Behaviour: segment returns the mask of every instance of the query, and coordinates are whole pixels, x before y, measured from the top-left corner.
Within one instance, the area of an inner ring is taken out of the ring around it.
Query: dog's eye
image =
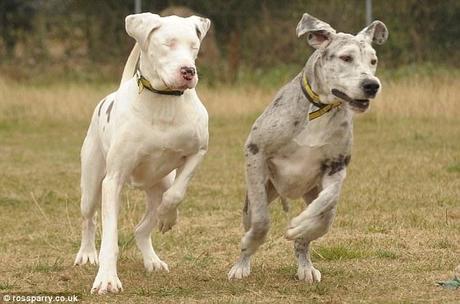
[[[371,61],[371,65],[375,65],[377,62],[377,60],[376,59],[372,59]]]
[[[174,39],[169,39],[164,41],[161,43],[165,46],[169,48],[175,48],[176,46],[176,40]]]
[[[345,55],[338,57],[345,62],[351,62],[353,61],[353,57],[348,55]]]

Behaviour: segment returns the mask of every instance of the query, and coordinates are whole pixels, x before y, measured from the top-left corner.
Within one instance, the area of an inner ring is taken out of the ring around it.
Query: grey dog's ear
[[[210,27],[211,23],[210,19],[202,17],[196,16],[192,16],[190,17],[189,17],[195,24],[197,34],[200,41],[204,38]]]
[[[374,21],[360,32],[356,35],[362,37],[370,43],[383,44],[388,38],[388,32],[387,28],[383,22],[377,20],[375,21]]]
[[[146,51],[148,44],[148,39],[152,31],[160,26],[161,22],[161,18],[159,15],[150,13],[142,13],[140,14],[136,14],[128,15],[125,20],[125,24],[126,32],[137,41],[142,49]]]
[[[330,25],[306,13],[304,13],[300,21],[297,26],[296,31],[298,37],[300,37],[307,33],[307,40],[309,44],[313,47],[317,49],[321,47],[326,47],[332,40],[336,32]]]

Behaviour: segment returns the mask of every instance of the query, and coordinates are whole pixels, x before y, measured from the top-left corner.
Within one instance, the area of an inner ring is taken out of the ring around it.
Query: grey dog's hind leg
[[[265,158],[254,144],[250,144],[248,150],[252,155],[248,157],[247,162],[251,166],[247,166],[246,177],[248,187],[247,198],[248,206],[243,218],[244,218],[246,232],[241,241],[241,248],[240,257],[228,274],[228,279],[240,279],[250,274],[250,258],[264,241],[270,226],[270,222],[268,208],[268,195],[266,185],[268,178]]]
[[[244,207],[243,208],[243,225],[246,232],[250,229],[251,223],[251,211],[248,195],[246,192]],[[268,204],[269,204],[279,196],[279,195],[271,182],[272,181],[267,181],[265,185],[265,187],[267,195]]]

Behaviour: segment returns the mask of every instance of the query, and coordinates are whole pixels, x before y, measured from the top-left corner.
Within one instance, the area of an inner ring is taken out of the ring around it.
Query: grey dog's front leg
[[[309,247],[312,241],[324,235],[329,229],[335,216],[337,202],[339,197],[341,186],[346,174],[346,170],[342,170],[331,175],[327,174],[324,176],[321,187],[322,189],[317,196],[313,195],[309,196],[308,193],[304,198],[308,206],[300,215],[291,220],[290,226],[286,234],[287,238],[295,240],[295,250],[298,261],[298,268],[297,275],[299,280],[303,280],[309,283],[321,281],[321,274],[313,265],[310,258]],[[311,200],[311,203],[308,204],[307,200]]]
[[[265,159],[262,154],[254,148],[250,149],[247,161],[247,167],[246,176],[248,188],[247,199],[248,206],[246,212],[250,213],[249,221],[245,224],[246,232],[241,241],[241,251],[239,260],[235,264],[230,271],[228,275],[229,279],[240,279],[250,274],[250,258],[264,241],[270,226],[270,222],[268,210],[268,202],[266,189],[267,173]]]
[[[311,241],[308,236],[295,239],[294,245],[295,255],[298,261],[297,278],[302,281],[305,281],[309,283],[318,282],[321,280],[321,273],[317,269],[313,267],[310,256],[310,245]],[[319,191],[318,187],[315,187],[304,195],[303,197],[306,207],[309,205],[318,197]]]

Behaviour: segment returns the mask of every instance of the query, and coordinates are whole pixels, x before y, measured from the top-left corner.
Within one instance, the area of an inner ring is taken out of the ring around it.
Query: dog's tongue
[[[353,101],[349,96],[342,92],[336,89],[332,89],[331,92],[331,93],[337,97],[346,101],[349,102]]]

